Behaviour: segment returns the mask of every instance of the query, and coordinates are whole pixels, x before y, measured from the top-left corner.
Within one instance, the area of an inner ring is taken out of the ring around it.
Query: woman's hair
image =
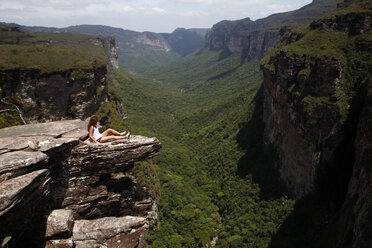
[[[98,122],[98,118],[95,116],[91,116],[89,122],[88,127],[88,131],[89,133],[90,126],[96,126]]]

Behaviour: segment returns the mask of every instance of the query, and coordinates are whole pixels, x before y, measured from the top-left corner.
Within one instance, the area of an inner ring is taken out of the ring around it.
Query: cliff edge
[[[58,247],[141,247],[141,238],[148,229],[150,224],[157,221],[157,206],[154,199],[137,183],[130,170],[134,167],[134,162],[149,159],[156,155],[161,147],[161,143],[155,138],[149,138],[141,136],[133,136],[128,140],[98,144],[94,144],[86,140],[88,135],[86,128],[87,123],[80,120],[63,121],[34,124],[5,128],[0,130],[0,228],[1,236],[13,236],[11,247]]]

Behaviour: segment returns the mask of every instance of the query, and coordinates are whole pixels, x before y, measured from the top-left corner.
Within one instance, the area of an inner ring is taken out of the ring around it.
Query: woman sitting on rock
[[[110,128],[106,130],[102,133],[100,133],[97,126],[98,120],[97,116],[92,116],[89,121],[88,128],[89,136],[91,140],[98,144],[101,142],[101,143],[113,140],[129,139],[130,135],[129,131],[127,135],[125,131],[121,133],[120,133]]]

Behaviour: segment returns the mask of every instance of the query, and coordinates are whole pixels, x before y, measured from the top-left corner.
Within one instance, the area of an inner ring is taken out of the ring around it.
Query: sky
[[[74,25],[86,24],[105,25],[143,32],[141,31],[163,32],[170,33],[178,27],[189,28],[210,28],[216,23],[223,20],[235,20],[249,17],[253,20],[263,18],[271,14],[293,10],[297,9],[313,1],[310,0],[197,0],[0,0],[0,22],[15,23],[30,26],[63,27]]]

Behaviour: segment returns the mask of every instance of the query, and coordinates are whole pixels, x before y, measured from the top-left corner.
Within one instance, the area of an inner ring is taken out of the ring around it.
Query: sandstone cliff
[[[130,171],[136,161],[148,159],[156,155],[162,144],[155,138],[148,138],[140,136],[133,136],[128,140],[120,142],[112,142],[98,145],[84,140],[87,138],[86,123],[79,120],[72,120],[10,127],[0,130],[0,230],[1,238],[8,235],[13,237],[11,247],[80,247],[142,247],[141,238],[148,229],[150,224],[157,222],[157,206],[154,200],[141,186],[137,184]]]
[[[13,30],[3,31],[4,35],[0,40],[3,62],[0,72],[1,104],[2,109],[14,109],[14,104],[20,109],[26,122],[39,121],[48,121],[69,118],[79,118],[84,119],[96,112],[101,103],[107,98],[108,71],[114,68],[118,68],[117,56],[114,39],[89,36],[71,36],[59,34],[55,35],[43,35],[39,34],[31,35]],[[1,123],[2,128],[7,123]],[[5,115],[4,119],[10,117]]]
[[[338,1],[334,0],[318,0],[298,10],[269,16],[269,17],[253,21],[248,18],[235,21],[223,21],[214,25],[206,37],[206,44],[209,48],[218,50],[222,49],[226,49],[232,52],[242,52],[242,58],[244,59],[251,60],[256,58],[260,59],[269,49],[273,47],[280,38],[280,28],[284,26],[302,24],[310,21],[322,16],[335,8]]]
[[[277,46],[261,61],[264,74],[264,104],[265,142],[275,145],[278,155],[277,168],[291,195],[298,199],[314,194],[321,199],[321,204],[326,205],[324,218],[327,223],[322,235],[328,247],[371,247],[372,241],[370,231],[372,203],[369,199],[372,193],[370,188],[371,140],[371,100],[372,42],[371,29],[372,6],[370,1],[346,1],[337,11],[304,27],[285,33]]]

